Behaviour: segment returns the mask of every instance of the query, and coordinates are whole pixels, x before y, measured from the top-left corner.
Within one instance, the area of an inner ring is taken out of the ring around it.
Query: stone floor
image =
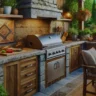
[[[59,92],[57,91],[64,88],[66,84],[69,86],[68,84],[72,81],[78,77],[83,73],[82,68],[81,68],[79,69],[78,69],[70,74],[68,76],[63,79],[59,81],[44,89],[42,91],[35,94],[33,96],[56,96],[56,95],[54,95],[54,93]],[[57,95],[58,96],[62,96],[61,95]],[[64,93],[63,95],[64,96]]]

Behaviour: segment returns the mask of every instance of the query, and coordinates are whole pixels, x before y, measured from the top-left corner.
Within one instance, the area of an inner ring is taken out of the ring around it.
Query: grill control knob
[[[64,50],[61,51],[64,52]]]
[[[52,53],[47,54],[50,56],[51,54]]]
[[[61,52],[60,50],[59,53]]]
[[[58,53],[58,51],[55,52]]]
[[[55,53],[56,52],[53,52],[53,56]]]

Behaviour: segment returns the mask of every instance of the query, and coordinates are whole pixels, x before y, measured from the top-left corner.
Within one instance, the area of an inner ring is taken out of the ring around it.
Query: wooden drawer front
[[[21,93],[24,93],[28,90],[36,88],[36,79],[34,79],[29,82],[23,85],[21,85]]]
[[[24,83],[33,79],[33,78],[36,79],[37,78],[36,74],[31,75],[33,76],[29,76],[21,80],[21,84],[26,84]]]
[[[21,81],[24,81],[22,80],[27,79],[35,76],[36,74],[36,69],[34,70],[29,70],[28,72],[24,73],[22,71],[21,76]]]
[[[33,94],[37,92],[36,88],[28,90],[21,94],[21,96],[33,96]]]
[[[34,58],[27,59],[20,61],[21,65],[21,71],[24,71],[34,67],[36,67],[37,60],[36,57],[32,57]]]

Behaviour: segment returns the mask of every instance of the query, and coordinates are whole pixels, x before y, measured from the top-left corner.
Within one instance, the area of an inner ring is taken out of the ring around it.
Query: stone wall
[[[22,0],[20,3],[19,7],[20,11],[19,9],[21,15],[22,14],[25,16],[23,17],[34,18],[42,17],[53,18],[60,18],[61,16],[61,12],[63,11],[58,9],[56,4],[57,0]],[[18,1],[19,3],[19,0]]]
[[[3,71],[4,73],[3,66],[5,65],[1,64],[3,65],[0,65],[0,84],[3,84],[4,82],[4,75]]]

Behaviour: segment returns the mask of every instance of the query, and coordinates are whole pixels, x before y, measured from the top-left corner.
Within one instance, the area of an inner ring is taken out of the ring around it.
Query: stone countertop
[[[0,65],[3,64],[14,61],[22,59],[33,56],[43,54],[45,54],[45,50],[41,50],[31,49],[29,50],[24,52],[20,52],[20,53],[8,56],[0,56]],[[62,46],[69,47],[76,45],[85,43],[87,41],[68,41],[64,42],[64,45]]]
[[[96,44],[96,41],[89,41],[85,43],[92,44]]]
[[[65,47],[69,47],[80,44],[86,43],[86,41],[65,41],[64,44]]]
[[[45,54],[45,50],[40,50],[33,49],[26,51],[22,52],[18,52],[17,54],[6,56],[0,56],[0,65],[3,64],[14,61],[22,59],[29,57],[38,55],[43,54]]]

